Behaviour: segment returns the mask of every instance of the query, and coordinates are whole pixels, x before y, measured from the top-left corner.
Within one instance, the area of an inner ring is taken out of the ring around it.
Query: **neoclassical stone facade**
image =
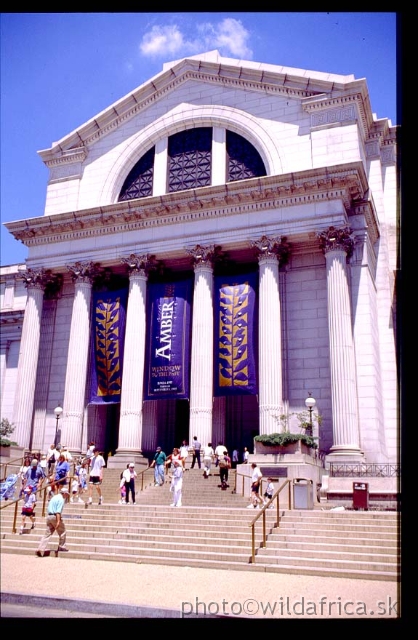
[[[16,423],[15,437],[21,446],[45,450],[56,436],[55,406],[63,405],[59,438],[75,452],[83,451],[91,439],[123,466],[128,459],[142,460],[159,444],[168,450],[195,435],[204,443],[223,441],[231,448],[251,448],[254,435],[281,431],[284,415],[291,431],[299,431],[297,418],[310,391],[323,421],[314,433],[327,460],[380,462],[396,461],[398,450],[398,400],[396,346],[397,189],[396,128],[386,119],[374,119],[365,79],[223,58],[215,51],[165,64],[162,72],[39,154],[50,171],[44,215],[5,224],[14,237],[29,248],[25,267],[2,266],[1,415]],[[161,398],[145,394],[148,376],[166,374],[170,367],[150,367],[153,335],[150,300],[159,286],[165,291],[158,318],[165,330],[157,354],[169,362],[168,345],[177,358],[182,337],[184,388],[181,394],[167,380]],[[187,330],[172,330],[173,291],[179,283],[190,284]],[[113,380],[108,396],[94,396],[94,366],[100,371],[99,347],[112,354]],[[97,328],[97,309],[119,291],[128,300],[122,314],[111,315],[104,339]],[[230,336],[226,315],[232,309]],[[230,307],[222,302],[231,295]]]

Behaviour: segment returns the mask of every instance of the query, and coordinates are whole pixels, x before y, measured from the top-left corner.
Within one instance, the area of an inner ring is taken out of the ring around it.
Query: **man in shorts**
[[[246,508],[259,508],[259,504],[263,505],[264,503],[263,499],[260,497],[259,492],[261,482],[262,474],[260,469],[255,462],[251,464],[252,469],[251,486],[251,504]]]
[[[103,502],[101,490],[101,486],[103,474],[103,468],[105,465],[105,461],[97,448],[95,448],[93,457],[91,461],[90,467],[89,486],[89,495],[88,504],[92,504],[92,491],[94,486],[98,492],[99,498],[99,505],[103,504]]]

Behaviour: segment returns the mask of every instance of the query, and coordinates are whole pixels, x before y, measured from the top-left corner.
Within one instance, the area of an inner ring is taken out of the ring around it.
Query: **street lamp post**
[[[58,430],[59,420],[63,412],[63,410],[61,406],[59,405],[54,409],[54,413],[56,418],[56,425],[55,438],[54,443],[56,447],[58,445],[57,440]]]
[[[311,392],[308,392],[308,398],[306,398],[305,402],[305,406],[306,406],[309,412],[309,427],[306,428],[306,435],[313,436],[313,426],[312,415],[313,409],[316,405],[316,401],[312,396]]]

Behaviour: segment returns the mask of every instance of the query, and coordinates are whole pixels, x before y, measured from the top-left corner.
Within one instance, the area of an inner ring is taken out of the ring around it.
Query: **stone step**
[[[295,551],[300,555],[309,555],[309,559],[314,559],[323,560],[326,556],[326,562],[332,560],[336,560],[340,561],[341,559],[362,562],[372,562],[395,565],[399,562],[398,554],[388,550],[388,553],[382,553],[380,547],[373,549],[368,552],[364,550],[343,550],[320,547],[293,547],[289,548],[285,547],[277,548],[272,548],[269,544],[267,548],[262,548],[258,555],[271,558],[272,556],[276,561],[279,557],[281,560],[287,557],[295,557]]]
[[[308,561],[311,567],[316,566],[320,567],[325,566],[328,568],[338,569],[339,568],[344,570],[349,568],[353,568],[357,570],[362,569],[363,571],[378,572],[396,572],[398,568],[396,561],[392,562],[377,560],[369,560],[361,561],[356,558],[350,559],[350,556],[345,556],[342,558],[334,558],[313,557],[310,555],[308,559],[295,554],[284,555],[280,554],[280,556],[269,554],[268,549],[260,549],[256,558],[256,563],[259,565],[279,564],[284,565],[289,564],[293,566],[303,566]]]
[[[370,547],[381,546],[383,539],[385,548],[393,549],[398,547],[398,537],[381,536],[364,539],[360,538],[340,538],[331,536],[327,537],[322,535],[317,535],[315,531],[310,536],[296,535],[289,536],[283,533],[276,533],[275,529],[269,536],[269,546],[275,547],[276,544],[279,547],[293,544],[297,546],[315,544],[324,544],[327,548],[333,545],[337,546],[342,549],[353,547]]]
[[[250,524],[258,512],[235,506],[188,506],[177,509],[145,501],[135,507],[112,504],[84,506],[77,504],[67,504],[64,514],[67,530],[67,539],[70,550],[64,557],[78,557],[136,562],[199,566],[240,569],[250,567],[258,571],[298,573],[308,575],[328,575],[396,580],[398,575],[397,516],[394,526],[387,528],[389,519],[379,515],[366,518],[364,513],[347,515],[327,512],[280,510],[280,529],[274,528],[278,509],[266,510],[267,549],[260,548],[262,537],[262,518],[256,523],[256,562],[252,563]],[[2,509],[1,527],[2,539],[1,552],[34,553],[44,530],[44,523],[38,510],[37,528],[22,536],[11,533],[14,509]],[[55,535],[50,549],[56,548],[57,541]],[[16,524],[20,527],[20,510]],[[153,486],[150,491],[161,491]]]
[[[71,540],[71,551],[103,553],[107,550],[111,554],[122,555],[129,553],[139,556],[152,551],[154,556],[174,557],[181,555],[187,565],[187,559],[211,559],[215,557],[223,563],[231,560],[249,563],[251,558],[251,545],[247,544],[246,548],[237,544],[225,546],[222,542],[216,547],[200,543],[190,543],[166,541],[147,541],[145,546],[143,539],[127,539],[123,536],[116,540],[107,538],[75,538]],[[390,558],[377,554],[372,557],[366,554],[344,554],[343,558],[338,554],[327,553],[326,559],[321,553],[309,552],[309,562],[312,567],[318,562],[328,567],[335,568],[339,567],[346,568],[350,566],[354,568],[372,569],[376,571],[395,571],[397,566],[397,557]],[[300,565],[306,563],[306,559],[288,550],[281,550],[279,554],[268,548],[257,551],[257,564],[263,563],[284,564]],[[26,535],[20,546],[35,552],[39,540]],[[2,551],[4,551],[4,542],[2,542]]]
[[[346,567],[332,567],[326,566],[322,563],[310,563],[309,559],[305,559],[301,564],[292,565],[287,558],[286,564],[279,561],[275,563],[261,563],[258,555],[256,563],[238,562],[233,558],[227,561],[221,560],[213,553],[210,559],[198,558],[187,558],[187,562],[183,557],[168,557],[161,555],[150,555],[145,552],[139,557],[133,553],[121,554],[105,552],[72,550],[60,557],[82,559],[107,560],[148,564],[161,564],[175,566],[186,566],[202,568],[236,570],[252,570],[256,572],[265,572],[283,574],[290,574],[334,577],[339,579],[344,578],[385,581],[397,581],[399,577],[398,571],[387,569],[374,570],[370,568],[358,568],[352,564]],[[23,548],[18,546],[1,549],[5,553],[20,553],[29,555],[33,554],[33,549]],[[51,556],[58,555],[53,547],[49,553]]]

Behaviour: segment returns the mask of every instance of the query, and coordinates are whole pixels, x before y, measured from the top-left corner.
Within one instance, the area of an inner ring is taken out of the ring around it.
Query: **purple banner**
[[[258,281],[258,275],[254,274],[226,277],[216,277],[214,297],[215,308],[214,329],[215,333],[214,344],[214,396],[257,394],[256,369],[257,333],[256,310],[256,288]]]
[[[192,282],[188,280],[166,284],[150,284],[148,288],[149,312],[149,328],[147,342],[144,400],[177,398],[181,399],[189,398],[190,328],[190,308],[191,304]]]
[[[92,342],[91,379],[90,404],[112,403],[120,403],[123,362],[123,349],[126,321],[127,290],[106,292],[93,292]]]

